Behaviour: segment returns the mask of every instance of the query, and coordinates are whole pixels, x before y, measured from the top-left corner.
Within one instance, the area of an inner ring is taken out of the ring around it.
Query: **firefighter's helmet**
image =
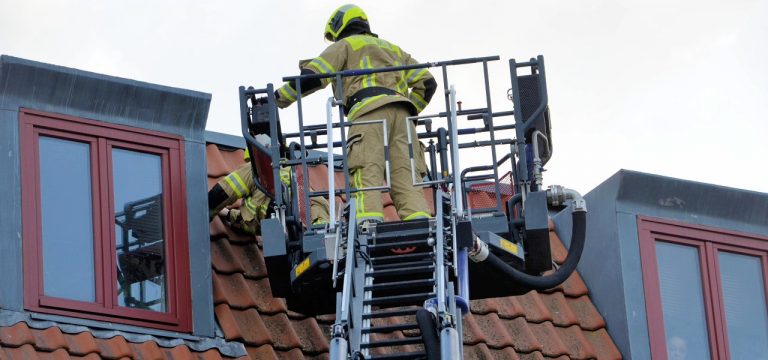
[[[337,41],[339,36],[345,28],[346,29],[351,24],[358,22],[368,25],[368,18],[364,11],[358,6],[352,4],[348,4],[340,7],[333,12],[328,21],[325,28],[325,39],[333,42]]]

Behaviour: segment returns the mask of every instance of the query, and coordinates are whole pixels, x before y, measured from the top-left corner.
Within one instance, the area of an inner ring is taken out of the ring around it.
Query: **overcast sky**
[[[555,154],[545,174],[545,183],[565,185],[585,193],[622,168],[764,192],[768,190],[768,0],[518,1],[370,1],[356,2],[368,13],[373,31],[400,46],[422,62],[481,56],[498,55],[503,59],[490,65],[494,111],[512,109],[505,96],[509,83],[508,58],[523,60],[542,53],[546,60]],[[313,1],[198,1],[114,0],[68,1],[0,0],[0,53],[100,73],[205,92],[213,94],[207,130],[240,135],[237,92],[238,85],[264,87],[269,81],[279,85],[283,76],[298,74],[298,60],[314,57],[324,49],[323,28],[329,14],[343,2]],[[480,66],[464,66],[448,72],[465,107],[483,107],[482,71]],[[331,90],[312,96],[303,109],[309,123],[324,122],[324,102]],[[295,128],[296,106],[281,111],[285,130]],[[442,112],[444,104],[438,94],[425,113]]]

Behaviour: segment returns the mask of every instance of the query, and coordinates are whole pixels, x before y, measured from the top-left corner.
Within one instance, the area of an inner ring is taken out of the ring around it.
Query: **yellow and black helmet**
[[[367,27],[368,23],[368,18],[364,11],[358,6],[352,4],[348,4],[340,7],[333,12],[328,21],[325,28],[325,39],[333,42],[337,41],[339,36],[350,24],[358,22],[364,23]]]

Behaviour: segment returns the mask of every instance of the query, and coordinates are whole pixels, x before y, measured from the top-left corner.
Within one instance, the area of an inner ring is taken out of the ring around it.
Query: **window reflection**
[[[112,152],[116,248],[118,283],[118,302],[120,306],[165,312],[167,308],[166,299],[166,281],[164,248],[165,244],[163,220],[163,206],[161,158],[157,155],[115,148]]]
[[[669,359],[710,359],[707,325],[705,311],[698,249],[694,247],[663,242],[656,242],[656,248],[664,323],[664,330],[667,337],[667,351]]]
[[[41,136],[39,142],[40,189],[44,294],[52,297],[91,302],[95,301],[93,230],[91,180],[90,145],[86,143]]]
[[[719,251],[718,256],[728,334],[728,342],[731,359],[768,359],[768,315],[761,261],[758,257]]]

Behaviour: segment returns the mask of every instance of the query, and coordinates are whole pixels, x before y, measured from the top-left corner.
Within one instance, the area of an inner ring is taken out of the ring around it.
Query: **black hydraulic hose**
[[[574,211],[572,214],[573,219],[572,230],[572,238],[571,245],[564,263],[552,274],[545,276],[536,276],[527,274],[516,269],[507,264],[491,253],[485,261],[492,267],[508,276],[513,280],[520,283],[529,288],[536,290],[546,290],[554,287],[565,281],[572,273],[575,269],[581,257],[585,243],[586,227],[586,211]]]
[[[437,331],[435,317],[433,313],[425,309],[422,308],[417,310],[416,315],[416,320],[422,335],[422,339],[427,357],[427,360],[440,360],[440,342]]]

